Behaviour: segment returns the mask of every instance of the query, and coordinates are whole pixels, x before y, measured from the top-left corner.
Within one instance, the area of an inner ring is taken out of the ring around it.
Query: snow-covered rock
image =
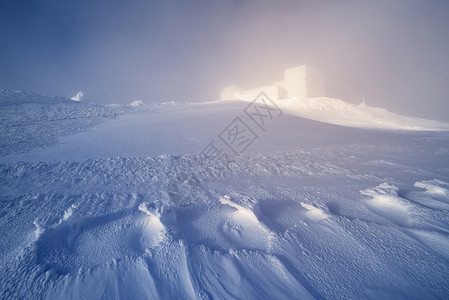
[[[146,104],[142,101],[144,100],[135,100],[131,102],[130,105],[130,106],[135,107],[136,107],[144,106]]]
[[[79,102],[84,95],[80,90],[75,96],[71,98],[71,100]]]

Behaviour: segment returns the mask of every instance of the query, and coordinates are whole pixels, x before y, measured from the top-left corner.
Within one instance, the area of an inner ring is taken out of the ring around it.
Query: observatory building
[[[305,65],[295,67],[284,70],[284,80],[273,84],[258,88],[246,90],[234,85],[229,86],[223,89],[221,93],[221,100],[237,100],[235,99],[251,101],[261,92],[263,92],[272,99],[276,100],[295,97],[300,98],[312,98],[325,96],[323,79],[320,73]]]

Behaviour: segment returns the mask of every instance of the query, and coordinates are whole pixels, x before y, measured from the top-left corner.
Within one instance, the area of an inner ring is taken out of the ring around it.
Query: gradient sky
[[[89,101],[97,103],[128,103],[136,98],[148,101],[201,101],[218,99],[221,88],[232,83],[247,88],[268,84],[281,79],[285,68],[306,63],[322,72],[325,78],[327,96],[339,98],[352,103],[359,103],[364,95],[368,105],[384,107],[397,113],[449,121],[449,1],[387,0],[358,1],[354,0],[281,1],[215,0],[122,1],[0,0],[0,88],[24,90],[71,97],[81,90]]]

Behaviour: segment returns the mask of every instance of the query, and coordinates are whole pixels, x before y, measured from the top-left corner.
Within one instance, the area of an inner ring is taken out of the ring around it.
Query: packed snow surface
[[[438,131],[380,130],[344,127],[301,118],[280,105],[285,113],[272,119],[263,131],[244,115],[247,102],[223,101],[193,104],[148,104],[141,106],[99,106],[35,94],[2,91],[1,106],[2,151],[0,161],[0,298],[41,299],[223,299],[444,299],[449,292],[449,132]],[[225,166],[212,160],[201,160],[201,152],[212,141],[225,152],[231,153],[219,136],[237,116],[252,129],[257,138],[241,155],[234,155]]]

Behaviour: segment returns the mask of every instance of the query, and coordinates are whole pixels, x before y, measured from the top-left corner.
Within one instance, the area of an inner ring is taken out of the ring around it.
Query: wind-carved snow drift
[[[226,168],[217,163],[201,164],[202,156],[197,154],[236,116],[243,116],[245,102],[221,101],[198,103],[108,107],[34,94],[0,90],[0,170],[0,299],[342,299],[408,299],[447,298],[449,291],[449,144],[449,132],[420,132],[363,130],[331,125],[296,117],[285,113],[264,132],[246,119],[260,137],[248,151],[233,158]],[[275,100],[287,112],[289,102],[296,109],[309,103],[312,110],[333,111],[371,110],[363,106],[352,108],[341,102],[308,98],[308,100]],[[172,181],[207,173],[220,175],[213,180],[195,180],[191,187],[180,186],[173,197]]]
[[[410,117],[394,113],[382,108],[373,107],[362,103],[358,105],[348,103],[339,99],[323,97],[317,98],[294,98],[275,101],[277,105],[286,112],[294,115],[302,117],[327,123],[352,127],[373,128],[408,130],[441,131],[449,131],[449,123],[419,118]]]
[[[324,82],[320,73],[305,65],[287,69],[284,73],[284,80],[262,87],[253,89],[245,90],[235,85],[228,86],[221,91],[221,100],[236,100],[253,101],[260,93],[264,93],[268,97],[273,100],[275,104],[286,112],[297,116],[332,124],[354,127],[411,130],[449,131],[449,123],[410,117],[405,116],[391,112],[385,109],[369,106],[364,102],[358,105],[348,103],[340,99],[325,97]]]

